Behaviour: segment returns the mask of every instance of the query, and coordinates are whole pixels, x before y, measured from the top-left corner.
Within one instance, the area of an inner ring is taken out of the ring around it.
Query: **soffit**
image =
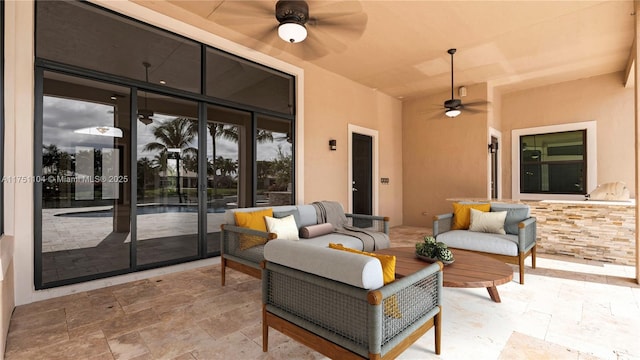
[[[326,55],[309,58],[306,43],[288,44],[278,39],[275,30],[278,22],[268,13],[277,1],[195,1],[175,0],[171,1],[135,1],[155,10],[286,61],[293,56],[395,97],[408,98],[443,92],[450,88],[449,48],[458,48],[455,58],[455,86],[486,82],[506,92],[625,70],[630,54],[634,32],[633,1],[362,1],[358,2],[332,1],[309,1],[310,15],[328,13],[333,10],[360,9],[367,17],[366,28],[360,36],[344,37],[338,33],[309,26],[310,36],[326,45]]]

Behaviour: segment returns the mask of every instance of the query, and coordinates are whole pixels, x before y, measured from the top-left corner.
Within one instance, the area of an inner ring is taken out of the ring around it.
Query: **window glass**
[[[207,153],[207,247],[208,253],[220,252],[219,237],[220,225],[225,223],[224,212],[228,209],[251,206],[251,166],[249,132],[251,128],[251,113],[210,105],[207,109],[206,141]]]
[[[256,205],[268,204],[272,206],[293,204],[293,152],[293,144],[292,130],[290,121],[271,117],[259,116],[257,126],[256,138],[257,170],[257,182]]]
[[[129,170],[130,146],[130,105],[128,88],[45,71],[43,80],[42,119],[41,169],[37,174],[42,196],[40,200],[42,224],[41,248],[42,254],[40,266],[43,284],[130,268],[130,174]]]
[[[520,181],[520,192],[525,193],[576,194],[586,194],[586,130],[574,131],[520,136],[520,164],[521,168]]]
[[[143,265],[198,256],[198,132],[197,103],[147,92],[138,92],[138,101],[145,101],[150,121],[137,120],[137,265]]]
[[[201,47],[195,42],[100,9],[79,1],[38,1],[36,7],[36,57],[138,80],[146,81],[145,63],[149,64],[148,75],[149,82],[200,94],[201,63],[200,59]]]
[[[251,105],[289,115],[293,113],[293,77],[215,49],[207,48],[206,72],[207,76],[206,83],[206,95],[243,104]]]

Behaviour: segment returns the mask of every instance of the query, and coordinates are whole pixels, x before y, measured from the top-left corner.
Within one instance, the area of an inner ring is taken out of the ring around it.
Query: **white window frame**
[[[580,122],[512,130],[512,198],[516,200],[524,199],[527,200],[585,200],[584,195],[576,194],[552,194],[520,193],[520,138],[521,136],[573,131],[586,130],[586,149],[587,170],[586,187],[587,193],[597,186],[597,130],[596,121],[588,121],[584,122]]]

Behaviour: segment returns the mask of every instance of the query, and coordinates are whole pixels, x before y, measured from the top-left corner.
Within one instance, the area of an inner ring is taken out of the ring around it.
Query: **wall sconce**
[[[331,140],[329,140],[329,146],[330,150],[334,151],[337,150],[337,141],[333,139]]]
[[[489,153],[496,153],[498,149],[498,143],[490,143],[492,144],[488,144],[488,149]]]

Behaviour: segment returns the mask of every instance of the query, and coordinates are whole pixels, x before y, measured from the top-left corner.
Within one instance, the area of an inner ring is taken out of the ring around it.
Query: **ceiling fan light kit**
[[[450,118],[454,118],[460,115],[461,113],[461,111],[457,109],[448,109],[445,111],[445,115]]]
[[[306,39],[307,35],[307,31],[305,25],[309,17],[309,12],[308,5],[305,1],[285,0],[281,0],[276,3],[276,18],[280,24],[278,27],[278,34],[280,38],[287,42],[294,43],[298,43]]]
[[[304,25],[292,22],[287,23],[283,23],[279,25],[278,30],[278,34],[280,38],[287,42],[294,43],[298,43],[306,39],[307,35],[307,31]]]

